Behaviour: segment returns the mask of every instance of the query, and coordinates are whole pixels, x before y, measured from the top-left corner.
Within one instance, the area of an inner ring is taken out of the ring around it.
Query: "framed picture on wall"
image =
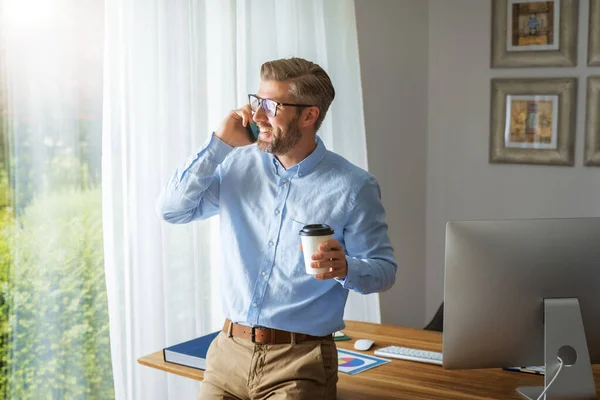
[[[600,166],[600,82],[600,76],[591,76],[587,78],[587,102],[586,119],[587,123],[584,156],[584,165],[589,166]]]
[[[589,5],[589,17],[588,40],[588,66],[600,66],[600,0],[590,0]]]
[[[577,55],[577,24],[579,4],[577,0],[552,0],[548,1],[530,0],[492,0],[492,43],[491,66],[495,68],[506,67],[550,67],[575,66]]]
[[[492,79],[491,84],[491,114],[489,163],[508,163],[574,166],[575,113],[577,78],[520,78],[518,79]]]

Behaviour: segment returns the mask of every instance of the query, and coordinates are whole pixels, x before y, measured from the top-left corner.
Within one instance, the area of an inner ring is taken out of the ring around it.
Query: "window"
[[[1,4],[0,41],[0,376],[0,397],[8,399],[112,399],[114,395],[109,341],[108,312],[103,257],[101,191],[102,73],[103,41],[103,1],[52,0],[44,1],[6,0]]]

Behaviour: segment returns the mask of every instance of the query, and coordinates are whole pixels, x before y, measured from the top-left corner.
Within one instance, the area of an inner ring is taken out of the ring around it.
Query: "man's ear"
[[[319,108],[315,106],[311,106],[311,107],[306,108],[302,114],[302,116],[300,122],[301,127],[304,127],[313,125],[318,118],[320,114],[320,112]]]

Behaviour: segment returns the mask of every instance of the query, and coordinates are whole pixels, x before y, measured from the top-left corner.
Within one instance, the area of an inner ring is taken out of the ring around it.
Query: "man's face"
[[[297,107],[287,106],[279,106],[275,117],[267,117],[260,107],[253,117],[260,129],[260,133],[257,142],[257,146],[263,151],[279,156],[284,155],[297,145],[302,136],[299,127],[299,122],[302,109]],[[257,96],[264,99],[270,99],[282,103],[294,103],[289,97],[288,91],[289,83],[273,81],[261,81]]]

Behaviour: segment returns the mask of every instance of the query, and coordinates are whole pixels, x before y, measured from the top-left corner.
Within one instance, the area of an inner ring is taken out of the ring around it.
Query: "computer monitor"
[[[546,393],[547,399],[559,398],[597,398],[590,363],[600,363],[600,218],[577,218],[573,219],[537,219],[449,222],[446,227],[443,347],[443,368],[458,369],[524,366],[546,366],[545,387],[557,376]],[[518,388],[523,397],[537,399],[544,387]]]

